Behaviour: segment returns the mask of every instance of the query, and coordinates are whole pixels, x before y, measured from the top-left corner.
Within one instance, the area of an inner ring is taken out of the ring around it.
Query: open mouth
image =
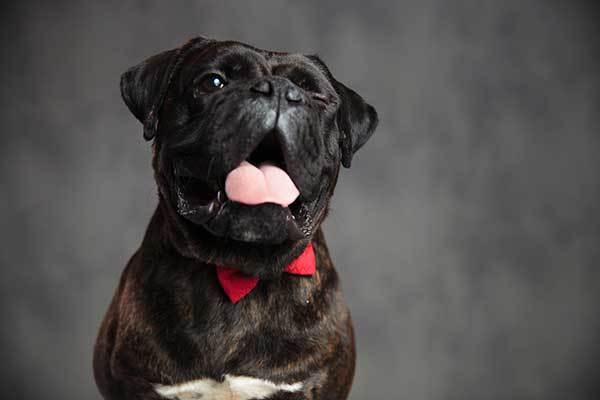
[[[271,132],[265,137],[246,159],[239,166],[228,173],[225,180],[225,191],[229,199],[245,205],[257,205],[269,203],[277,204],[285,208],[294,202],[299,196],[300,192],[286,171],[285,160],[275,133]]]
[[[226,235],[230,225],[250,215],[254,222],[259,225],[264,225],[267,219],[276,219],[278,227],[283,223],[285,232],[284,236],[292,240],[300,240],[305,237],[297,221],[301,209],[300,192],[287,172],[283,153],[275,131],[267,135],[241,164],[229,172],[221,184],[212,184],[187,167],[182,161],[175,161],[174,167],[177,207],[178,213],[185,218],[197,225],[203,225],[219,236]],[[249,234],[237,240],[252,241],[255,235]]]

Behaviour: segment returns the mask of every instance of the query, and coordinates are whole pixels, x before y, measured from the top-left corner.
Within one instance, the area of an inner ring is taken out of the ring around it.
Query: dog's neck
[[[220,239],[211,236],[207,234],[200,243],[195,242],[198,238],[192,238],[190,234],[178,224],[182,223],[174,212],[161,199],[151,219],[142,243],[142,247],[145,253],[158,257],[164,254],[170,254],[171,258],[175,254],[183,258],[194,260],[201,264],[214,265],[220,265],[224,264],[240,270],[248,274],[268,279],[282,274],[287,266],[302,253],[308,243],[319,246],[325,246],[323,234],[320,227],[311,238],[303,243],[298,243],[289,247],[278,247],[278,252],[274,255],[268,251],[269,258],[262,259],[255,257],[251,260],[254,266],[249,265],[243,257],[239,257],[232,262],[221,262],[218,253],[213,250]],[[234,246],[224,246],[221,242],[221,246],[231,250]],[[254,274],[255,265],[259,265],[258,272]]]

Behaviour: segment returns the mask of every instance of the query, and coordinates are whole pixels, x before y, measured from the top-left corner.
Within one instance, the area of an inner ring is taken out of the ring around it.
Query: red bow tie
[[[235,269],[218,265],[216,267],[217,277],[226,294],[233,304],[248,294],[258,285],[259,278],[247,275]],[[285,268],[284,272],[291,274],[309,276],[315,273],[316,266],[314,250],[310,242],[301,255],[293,261]]]

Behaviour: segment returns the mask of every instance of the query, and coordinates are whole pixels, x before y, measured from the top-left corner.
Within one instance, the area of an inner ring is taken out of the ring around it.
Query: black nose
[[[262,80],[258,82],[250,89],[258,93],[264,94],[265,95],[269,95],[271,94],[273,90],[271,82],[267,80]]]
[[[303,99],[303,95],[301,89],[285,78],[279,77],[268,77],[260,80],[252,85],[250,89],[252,91],[268,97],[284,97],[290,103],[300,103]]]
[[[296,87],[292,86],[288,86],[285,90],[285,96],[288,101],[293,102],[299,102],[302,100],[302,96],[300,92]]]

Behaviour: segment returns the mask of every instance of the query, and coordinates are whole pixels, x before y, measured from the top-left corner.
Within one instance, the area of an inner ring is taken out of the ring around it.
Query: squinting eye
[[[311,90],[311,86],[308,83],[306,79],[300,79],[296,84],[296,85],[305,90],[309,91]]]
[[[210,74],[203,78],[199,85],[199,90],[204,93],[211,93],[223,88],[227,83],[224,77],[214,73]]]

